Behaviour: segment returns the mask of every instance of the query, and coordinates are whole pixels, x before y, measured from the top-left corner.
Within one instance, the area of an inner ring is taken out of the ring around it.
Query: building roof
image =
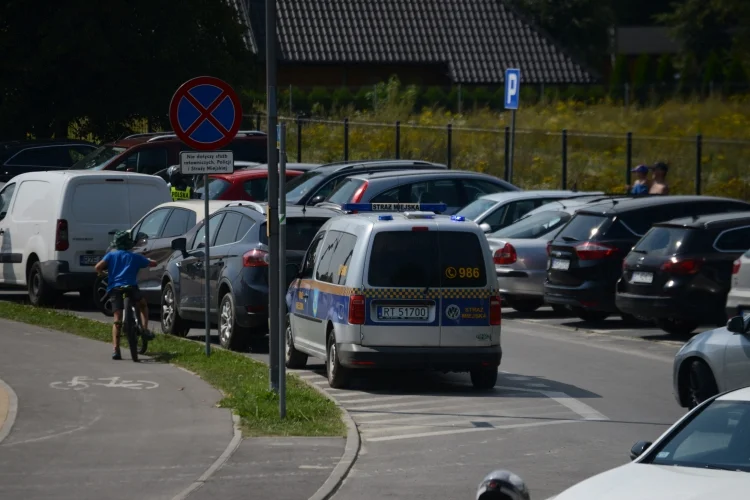
[[[492,84],[503,82],[506,68],[521,68],[521,83],[590,83],[599,76],[576,60],[513,7],[503,0],[277,0],[279,55],[281,62],[323,64],[445,64],[454,83],[477,84]],[[265,57],[265,0],[246,0],[254,39],[253,46],[258,48],[261,58]]]

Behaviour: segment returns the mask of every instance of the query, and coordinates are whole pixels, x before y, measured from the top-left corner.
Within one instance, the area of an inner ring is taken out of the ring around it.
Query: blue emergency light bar
[[[393,212],[416,211],[443,212],[448,209],[446,203],[430,203],[426,204],[414,203],[350,203],[341,205],[341,209],[345,211],[370,212]]]

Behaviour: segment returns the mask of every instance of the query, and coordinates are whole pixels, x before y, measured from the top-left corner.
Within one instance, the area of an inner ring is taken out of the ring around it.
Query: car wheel
[[[107,292],[108,280],[108,276],[104,275],[97,278],[94,284],[93,291],[93,301],[98,310],[106,316],[111,317],[113,316],[112,302]]]
[[[41,262],[35,262],[31,267],[27,278],[29,298],[31,304],[35,306],[48,306],[53,304],[58,296],[58,292],[47,283],[44,279],[41,270]]]
[[[698,360],[691,362],[688,381],[688,400],[689,408],[691,409],[718,393],[718,389],[713,375],[711,370],[705,362]]]
[[[572,312],[582,320],[588,322],[599,322],[603,321],[610,316],[610,313],[606,311],[601,311],[585,309],[581,307],[574,307]]]
[[[524,313],[530,313],[535,311],[541,307],[544,303],[543,299],[527,298],[516,298],[510,297],[506,299],[508,305],[513,309],[519,312]]]
[[[219,309],[218,329],[220,344],[223,348],[235,351],[246,351],[248,347],[248,332],[237,325],[235,313],[235,305],[232,293],[226,293],[221,299]]]
[[[672,335],[685,336],[690,334],[699,326],[699,322],[691,320],[687,320],[675,318],[659,319],[658,321],[658,325],[660,329]]]
[[[294,344],[293,333],[289,313],[286,317],[285,338],[286,340],[285,345],[285,364],[287,368],[294,369],[301,369],[305,367],[309,356],[295,349]]]
[[[162,286],[161,313],[161,326],[162,332],[180,337],[184,337],[188,334],[189,329],[184,320],[180,317],[176,303],[176,296],[173,283],[168,281]]]
[[[472,384],[475,389],[486,390],[493,389],[497,382],[498,374],[497,367],[480,367],[482,368],[477,368],[470,371],[470,375]]]
[[[328,338],[328,343],[326,361],[326,368],[328,381],[331,388],[341,389],[348,388],[350,381],[350,370],[340,364],[338,353],[338,348],[336,343],[334,331],[330,330]]]

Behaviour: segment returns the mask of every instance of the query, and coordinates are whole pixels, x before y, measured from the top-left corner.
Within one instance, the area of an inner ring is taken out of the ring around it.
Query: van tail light
[[[501,324],[501,309],[502,307],[501,302],[501,298],[498,296],[491,296],[490,299],[490,315],[489,313],[490,321],[490,325],[496,326]]]
[[[583,242],[575,247],[576,253],[579,260],[598,260],[613,256],[618,252],[617,248],[601,244],[590,242]]]
[[[68,250],[69,246],[69,237],[68,224],[67,220],[62,219],[58,219],[57,221],[55,243],[55,251],[64,251]]]
[[[703,259],[680,259],[676,257],[673,257],[661,266],[661,270],[670,274],[687,275],[696,274],[700,269],[703,263]]]
[[[365,323],[365,297],[362,295],[352,295],[349,299],[349,308],[348,323],[355,325],[361,325]]]
[[[363,196],[368,186],[369,182],[365,181],[355,192],[352,198],[351,204],[352,203],[359,203]]]
[[[739,273],[741,265],[741,261],[738,259],[733,262],[733,266],[732,273],[734,275]]]
[[[517,254],[514,247],[510,243],[506,243],[503,247],[495,251],[493,258],[494,263],[498,265],[506,265],[515,263],[517,260]]]
[[[269,263],[269,253],[265,251],[258,249],[254,249],[247,252],[243,255],[243,267],[268,267]]]

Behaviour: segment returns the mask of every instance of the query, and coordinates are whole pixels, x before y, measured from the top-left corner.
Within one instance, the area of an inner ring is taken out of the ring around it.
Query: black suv
[[[347,178],[352,175],[373,172],[424,169],[447,169],[445,165],[416,160],[365,160],[361,161],[353,161],[337,162],[323,165],[308,171],[287,183],[286,192],[286,199],[288,204],[313,206],[323,201]]]
[[[686,335],[692,333],[701,323],[714,323],[718,326],[724,326],[727,321],[725,305],[730,286],[734,260],[750,249],[750,211],[727,214],[716,214],[676,219],[668,222],[656,224],[636,245],[624,259],[622,275],[617,284],[616,305],[619,310],[625,313],[657,320],[661,329],[674,335]]]
[[[544,287],[544,301],[550,304],[558,304],[571,307],[574,313],[585,321],[600,321],[614,313],[620,313],[624,320],[635,322],[633,315],[618,311],[615,302],[616,284],[622,273],[622,261],[642,236],[646,234],[653,224],[678,218],[750,210],[750,203],[727,198],[700,196],[647,196],[623,200],[614,199],[581,209],[575,215],[548,244],[547,276]]]
[[[60,170],[69,169],[72,165],[98,148],[93,144],[86,141],[72,140],[30,140],[28,141],[8,141],[0,142],[0,182],[7,182],[13,177],[22,173],[37,171]]]
[[[230,203],[212,214],[209,220],[211,295],[210,314],[213,325],[218,325],[221,347],[237,350],[247,350],[253,335],[265,335],[268,327],[268,268],[269,258],[266,225],[265,204],[243,201]],[[181,237],[172,240],[172,248],[177,251],[167,260],[161,287],[161,328],[164,333],[186,336],[191,326],[204,326],[205,304],[204,277],[205,239],[204,220]],[[341,214],[331,209],[289,206],[286,215],[286,263],[300,264],[309,245],[320,228],[327,220]],[[288,276],[289,283],[294,276]]]

